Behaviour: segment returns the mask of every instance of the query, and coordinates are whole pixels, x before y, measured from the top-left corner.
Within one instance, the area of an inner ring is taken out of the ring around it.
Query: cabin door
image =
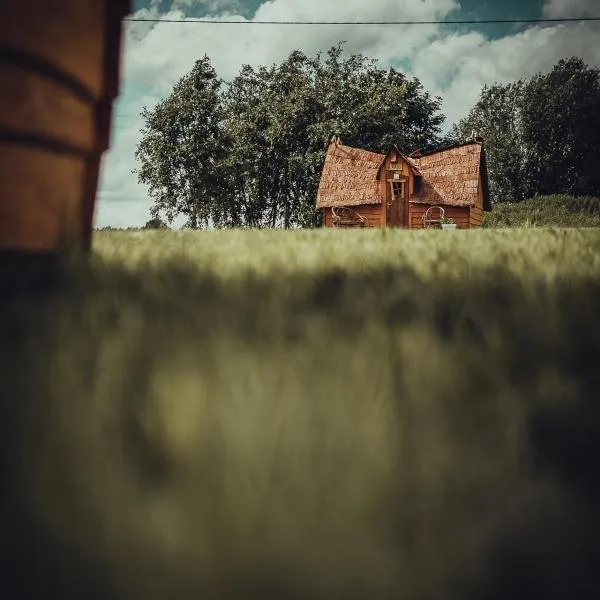
[[[407,180],[394,178],[389,180],[389,196],[387,218],[388,225],[391,227],[406,227],[405,219],[407,196]]]

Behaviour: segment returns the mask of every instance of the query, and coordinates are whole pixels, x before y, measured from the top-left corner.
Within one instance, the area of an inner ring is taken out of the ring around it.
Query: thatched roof
[[[380,204],[382,200],[379,188],[378,174],[380,167],[385,159],[385,155],[346,146],[342,144],[338,138],[334,138],[328,149],[325,161],[317,196],[317,208],[344,206],[353,206],[369,204]]]
[[[422,173],[420,169],[418,164],[413,158],[402,155],[402,157],[409,165],[412,171],[415,176],[422,176]]]
[[[412,172],[416,176],[421,176],[422,174],[415,160],[410,157],[406,156],[399,151],[397,147],[393,147],[384,158],[385,159],[395,154],[396,156],[401,158],[403,161],[407,163]],[[380,166],[380,171],[384,166],[383,160]],[[379,171],[378,176],[379,178]]]
[[[428,153],[417,151],[407,157],[403,155],[396,149],[391,150],[408,163],[413,172],[420,180],[410,201],[417,203],[458,206],[473,206],[478,201],[478,187],[481,179],[483,190],[485,211],[491,209],[488,190],[487,171],[482,143],[478,141],[471,141]],[[317,195],[317,208],[378,204],[382,202],[379,184],[379,174],[387,155],[349,147],[342,144],[338,138],[334,137],[328,149]]]
[[[485,158],[482,144],[476,141],[463,143],[430,153],[418,155],[412,159],[417,165],[423,175],[421,183],[409,201],[417,203],[458,206],[474,206],[478,199],[478,189],[480,178],[483,186],[484,208],[489,211],[490,206]]]

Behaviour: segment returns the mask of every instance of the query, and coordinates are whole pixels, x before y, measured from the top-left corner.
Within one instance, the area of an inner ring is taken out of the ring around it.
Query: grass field
[[[89,266],[74,259],[63,269],[58,287],[44,289],[37,273],[25,274],[3,264],[0,320],[4,478],[10,482],[3,506],[3,552],[11,583],[31,593],[38,572],[41,591],[63,598],[126,598],[130,600],[214,598],[466,600],[599,598],[600,520],[597,509],[600,419],[600,229],[522,229],[465,231],[261,231],[98,233]],[[15,574],[20,566],[31,574],[22,580]]]
[[[600,227],[600,197],[579,197],[558,194],[550,196],[539,196],[518,202],[503,203],[495,204],[492,211],[485,213],[483,226],[487,228],[505,227]]]

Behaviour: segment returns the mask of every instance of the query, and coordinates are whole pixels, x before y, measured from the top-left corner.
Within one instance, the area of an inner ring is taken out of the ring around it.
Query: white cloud
[[[152,84],[158,92],[166,92],[174,82],[191,68],[195,59],[207,53],[221,76],[227,79],[235,75],[242,64],[267,64],[280,60],[295,48],[311,54],[329,47],[341,40],[348,40],[348,50],[359,50],[384,60],[407,58],[439,33],[439,26],[409,26],[400,28],[375,26],[304,26],[173,24],[166,23],[154,26],[142,40],[129,38],[125,58],[125,76],[132,81]],[[331,20],[362,20],[383,21],[396,18],[423,20],[443,19],[460,5],[457,0],[382,0],[375,5],[359,0],[346,0],[340,9],[339,0],[272,0],[261,5],[253,20],[259,21],[296,20],[326,21]],[[235,19],[246,22],[244,17],[227,13],[214,17],[214,21]],[[167,15],[171,18],[183,18],[184,12],[173,11]]]
[[[200,9],[202,13],[211,14],[219,14],[223,12],[242,8],[240,0],[173,0],[172,8],[176,10],[180,9],[195,8]]]
[[[534,27],[513,35],[495,40],[488,40],[483,35],[474,32],[463,35],[448,36],[439,39],[420,51],[413,62],[413,72],[433,94],[442,96],[444,102],[443,111],[447,115],[449,124],[464,116],[476,101],[484,84],[503,83],[550,70],[562,58],[579,56],[590,65],[600,66],[600,47],[596,42],[598,38],[598,28],[589,24],[562,24],[550,27]]]
[[[149,219],[149,202],[146,200],[140,200],[136,198],[128,198],[124,196],[113,200],[105,198],[101,199],[97,204],[95,216],[95,226],[99,228],[109,226],[118,228],[137,227],[143,226]]]
[[[592,17],[600,16],[600,8],[598,0],[545,0],[543,7],[543,16],[547,18],[569,18]]]
[[[126,89],[118,105],[116,124],[112,148],[104,159],[97,225],[140,224],[146,221],[150,206],[145,189],[137,183],[131,171],[135,166],[134,152],[139,138],[139,111],[144,104],[152,105],[169,92],[175,82],[189,70],[197,59],[207,53],[221,78],[229,79],[234,76],[243,64],[270,64],[284,58],[292,49],[299,49],[310,55],[326,50],[341,40],[347,40],[346,50],[379,59],[381,66],[410,62],[412,74],[418,77],[432,94],[442,96],[449,124],[462,117],[475,102],[483,84],[508,81],[549,69],[561,58],[577,55],[592,65],[600,65],[600,46],[596,43],[599,28],[591,24],[573,24],[531,28],[497,40],[490,40],[480,33],[448,34],[446,29],[435,25],[419,26],[302,26],[165,24],[151,25],[136,23],[128,27],[124,52],[123,77]],[[450,17],[458,7],[458,0],[381,0],[375,4],[361,0],[347,0],[342,4],[337,0],[270,0],[258,9],[253,20],[368,20],[379,21],[396,19],[417,20],[439,20]],[[586,11],[596,2],[547,0],[544,9],[546,15],[556,15],[563,5],[570,5],[570,11]],[[193,4],[193,0],[179,0],[169,17],[182,19],[184,4]],[[212,0],[216,9],[227,10],[236,0]],[[242,16],[224,12],[214,19],[246,20]]]

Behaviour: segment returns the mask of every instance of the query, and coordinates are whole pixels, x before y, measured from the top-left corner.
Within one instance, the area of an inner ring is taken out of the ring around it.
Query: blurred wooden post
[[[52,252],[66,242],[87,250],[90,245],[100,162],[103,152],[108,148],[113,103],[118,93],[119,84],[122,19],[130,11],[130,0],[0,0],[0,159],[0,251]]]

